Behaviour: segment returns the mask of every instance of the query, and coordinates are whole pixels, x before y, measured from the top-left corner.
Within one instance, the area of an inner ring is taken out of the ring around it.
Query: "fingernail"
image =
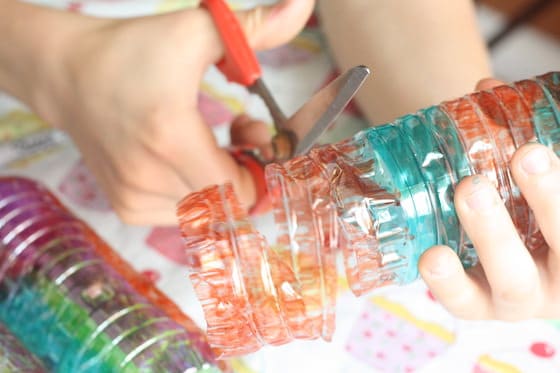
[[[474,191],[467,197],[466,202],[470,209],[478,211],[482,211],[490,209],[496,205],[497,201],[496,196],[493,190],[487,184],[482,182],[482,181],[479,177],[475,177],[472,182]]]
[[[521,161],[521,165],[525,172],[529,174],[537,174],[546,172],[550,168],[551,162],[550,158],[546,149],[541,147],[536,147],[524,155]]]
[[[438,279],[450,277],[450,271],[449,266],[444,263],[440,263],[438,262],[433,266],[428,269],[428,270],[430,277]]]
[[[275,4],[270,10],[267,18],[270,20],[278,16],[286,7],[291,1],[289,0],[284,0]]]
[[[234,122],[236,126],[243,127],[250,123],[251,120],[249,116],[243,113],[239,115],[235,118],[233,124]]]

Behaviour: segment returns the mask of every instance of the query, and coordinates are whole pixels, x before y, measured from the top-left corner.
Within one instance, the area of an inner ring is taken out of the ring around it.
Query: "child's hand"
[[[175,204],[189,192],[211,184],[231,181],[244,205],[250,206],[256,197],[253,181],[247,170],[239,166],[225,150],[219,148],[210,129],[197,109],[199,84],[207,68],[219,60],[223,52],[220,39],[209,13],[202,9],[193,9],[163,15],[115,20],[88,18],[74,14],[71,22],[77,25],[71,39],[65,41],[57,52],[61,55],[46,73],[32,100],[32,107],[49,122],[70,134],[102,187],[107,193],[115,210],[126,222],[142,224],[176,224]],[[269,48],[288,41],[302,28],[313,8],[313,0],[287,0],[276,5],[238,13],[251,45],[257,49]]]
[[[456,254],[446,247],[434,247],[423,255],[420,266],[422,276],[436,297],[454,314],[462,318],[515,320],[535,317],[560,318],[560,161],[551,150],[540,144],[531,144],[522,147],[515,154],[511,166],[515,180],[534,213],[547,245],[530,253],[522,242],[496,190],[487,179],[479,176],[470,177],[460,183],[456,192],[456,207],[463,226],[474,244],[481,263],[465,273]]]
[[[456,316],[468,319],[491,319],[516,320],[536,317],[549,318],[560,318],[560,160],[551,150],[540,144],[529,144],[520,148],[513,157],[511,167],[515,181],[534,213],[547,245],[530,253],[521,240],[496,190],[488,180],[480,176],[469,177],[460,183],[455,193],[455,205],[463,227],[475,246],[481,263],[465,272],[457,256],[449,247],[441,246],[432,248],[423,255],[420,262],[420,270],[425,281],[438,300]]]

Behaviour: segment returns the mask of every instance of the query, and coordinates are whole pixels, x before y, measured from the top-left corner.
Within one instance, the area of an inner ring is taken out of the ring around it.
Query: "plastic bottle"
[[[52,372],[216,372],[220,370],[202,332],[168,298],[134,270],[102,241],[86,224],[71,214],[49,191],[31,180],[19,178],[0,178],[0,320]]]
[[[19,373],[23,372],[30,373],[46,373],[47,371],[41,362],[23,346],[17,338],[7,330],[4,326],[0,324],[0,372],[5,373]]]
[[[358,295],[387,284],[405,284],[418,278],[417,261],[425,250],[436,244],[445,244],[454,248],[466,267],[477,261],[472,245],[461,228],[453,206],[453,187],[466,175],[483,174],[495,183],[524,241],[531,250],[544,243],[530,210],[513,181],[508,163],[516,148],[527,142],[537,140],[560,153],[560,73],[549,74],[476,93],[404,116],[389,124],[365,130],[342,142],[316,147],[308,154],[284,163],[267,166],[266,177],[277,228],[277,243],[272,249],[253,227],[235,199],[230,185],[211,187],[188,196],[180,204],[178,213],[187,251],[191,261],[191,276],[206,316],[209,343],[221,349],[224,357],[252,352],[267,344],[280,344],[296,339],[331,338],[334,328],[334,311],[337,280],[335,258],[338,248],[343,253],[346,276],[353,292]]]

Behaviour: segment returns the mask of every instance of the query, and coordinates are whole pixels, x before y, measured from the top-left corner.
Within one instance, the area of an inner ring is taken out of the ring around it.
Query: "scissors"
[[[264,102],[273,120],[275,133],[271,141],[273,153],[272,158],[264,158],[257,149],[234,149],[230,151],[234,158],[251,172],[257,188],[257,202],[267,194],[264,176],[264,166],[269,163],[285,161],[308,152],[322,135],[336,119],[356,93],[371,72],[366,66],[356,66],[338,77],[316,93],[299,109],[289,119],[284,115],[262,78],[262,72],[257,57],[249,45],[245,35],[235,15],[224,0],[202,0],[199,5],[209,11],[222,41],[225,52],[223,57],[216,65],[229,81],[243,85],[251,92],[258,95]]]

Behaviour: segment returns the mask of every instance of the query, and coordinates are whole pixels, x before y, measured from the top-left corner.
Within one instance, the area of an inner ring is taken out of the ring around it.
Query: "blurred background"
[[[494,70],[498,78],[509,81],[559,69],[560,63],[560,1],[556,0],[478,0],[477,4],[480,26],[484,35],[490,46]]]

